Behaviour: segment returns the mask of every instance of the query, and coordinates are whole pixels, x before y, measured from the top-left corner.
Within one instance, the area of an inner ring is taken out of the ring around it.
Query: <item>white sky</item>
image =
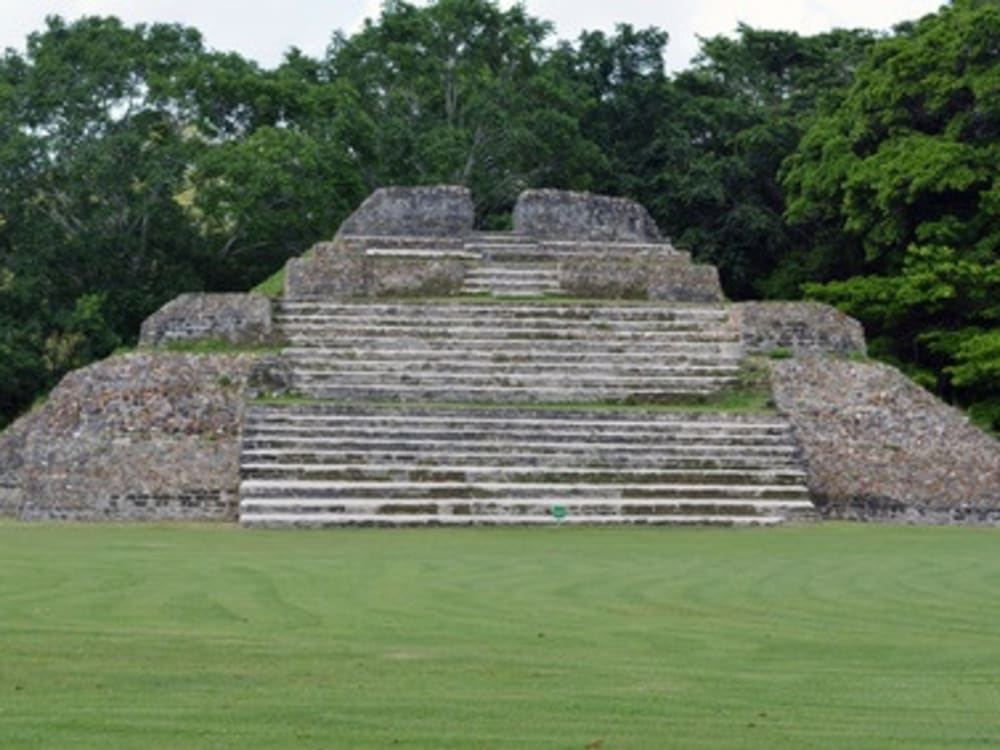
[[[349,34],[358,29],[365,17],[378,17],[380,0],[0,0],[0,48],[12,47],[22,51],[26,34],[44,28],[44,16],[57,13],[70,21],[82,15],[116,15],[128,24],[143,22],[177,22],[199,28],[209,46],[219,50],[235,50],[267,67],[276,66],[289,46],[297,46],[310,56],[321,57],[333,31],[340,28]],[[532,16],[555,22],[557,37],[574,40],[582,29],[612,31],[616,22],[625,22],[637,27],[655,25],[670,32],[667,61],[670,70],[682,70],[697,51],[697,36],[733,33],[739,20],[762,29],[788,29],[811,35],[834,27],[886,29],[903,20],[911,20],[938,9],[944,0],[613,0],[527,0],[523,3]],[[514,5],[513,0],[499,0],[502,7]]]

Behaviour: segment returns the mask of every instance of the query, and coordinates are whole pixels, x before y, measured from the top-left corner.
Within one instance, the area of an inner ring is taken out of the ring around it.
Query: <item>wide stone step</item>
[[[662,327],[602,325],[598,324],[574,325],[568,322],[562,325],[510,326],[496,326],[475,322],[469,325],[437,325],[433,323],[417,325],[411,322],[390,324],[375,322],[338,322],[333,324],[323,321],[310,322],[301,321],[281,326],[284,333],[292,337],[306,335],[313,337],[355,337],[367,339],[381,338],[475,340],[484,343],[490,341],[531,340],[587,342],[612,341],[616,343],[647,342],[664,344],[681,341],[725,341],[734,342],[738,340],[733,331],[721,328],[707,328],[692,324],[674,324]]]
[[[451,248],[413,248],[371,247],[364,250],[365,255],[371,257],[381,257],[398,258],[406,260],[428,260],[453,259],[478,262],[482,257],[477,253]]]
[[[549,267],[542,265],[535,264],[489,263],[470,268],[467,273],[467,278],[480,276],[491,277],[509,276],[515,278],[554,277],[558,278],[558,270],[553,266]]]
[[[508,443],[484,441],[464,443],[460,441],[411,439],[386,437],[376,438],[277,436],[243,437],[244,455],[254,455],[249,451],[264,452],[288,451],[288,455],[310,452],[319,458],[347,454],[360,454],[364,449],[376,454],[422,457],[429,463],[446,464],[450,455],[476,458],[485,463],[516,457],[532,455],[539,457],[534,461],[523,461],[527,465],[537,465],[542,455],[574,456],[579,461],[607,461],[623,455],[659,460],[664,468],[673,468],[674,463],[691,459],[700,463],[713,459],[738,461],[744,464],[753,460],[799,457],[797,446],[790,443],[776,443],[768,445],[741,445],[704,443],[633,447],[621,442],[588,442],[553,439],[546,441],[534,439]]]
[[[559,408],[491,406],[470,407],[445,405],[398,407],[341,402],[272,403],[251,404],[245,418],[247,428],[291,425],[306,428],[399,430],[411,427],[415,429],[476,430],[497,438],[517,432],[534,432],[542,436],[585,433],[589,434],[612,433],[628,436],[654,435],[664,437],[724,436],[730,434],[768,434],[791,435],[791,427],[784,418],[774,413],[748,412],[676,411],[638,407],[625,409]]]
[[[385,315],[366,320],[344,315],[296,314],[280,316],[277,321],[284,331],[312,331],[321,330],[342,331],[381,330],[400,330],[426,336],[431,332],[450,334],[455,331],[474,331],[480,335],[494,335],[505,336],[514,333],[536,334],[540,332],[573,333],[577,335],[588,335],[596,332],[626,335],[637,334],[653,335],[679,332],[696,333],[727,334],[735,340],[735,332],[720,325],[714,325],[695,318],[676,318],[661,321],[637,320],[589,320],[572,318],[547,320],[526,317],[505,319],[484,317],[470,318],[440,318],[430,319],[408,318],[402,313],[396,315]]]
[[[240,524],[248,528],[331,528],[348,526],[371,527],[477,526],[492,526],[589,525],[614,524],[678,526],[774,526],[784,522],[785,516],[695,515],[604,516],[596,515],[574,515],[559,519],[552,515],[536,515],[408,514],[343,514],[273,513],[241,515]]]
[[[802,485],[807,477],[801,470],[772,468],[762,470],[702,469],[697,471],[657,468],[596,469],[581,467],[512,465],[508,466],[494,466],[487,463],[474,465],[398,463],[348,463],[320,462],[320,458],[309,453],[275,456],[262,453],[262,455],[243,454],[241,465],[246,478],[273,479],[280,475],[300,479],[306,478],[339,481],[465,481],[551,483],[569,482],[660,483],[728,485]]]
[[[488,302],[456,302],[425,304],[409,302],[385,302],[379,303],[357,302],[335,302],[322,299],[295,299],[277,303],[276,314],[316,314],[350,316],[360,319],[373,320],[385,315],[406,317],[412,319],[483,318],[507,319],[516,318],[532,318],[545,322],[553,320],[640,320],[663,321],[694,318],[705,320],[725,321],[728,317],[728,310],[721,305],[624,303],[611,306],[599,303],[585,304],[544,304],[530,303],[500,304]]]
[[[684,250],[679,250],[668,242],[621,242],[610,240],[559,240],[547,239],[539,241],[538,245],[541,249],[574,254],[601,255],[616,253],[637,255],[645,253],[678,256],[684,256],[688,252]]]
[[[248,438],[280,437],[285,438],[342,438],[373,439],[386,437],[427,441],[456,441],[466,445],[476,441],[484,441],[494,444],[501,441],[516,445],[525,440],[586,443],[595,442],[609,443],[620,442],[634,448],[650,445],[657,447],[706,443],[717,445],[746,445],[787,444],[791,438],[788,429],[777,426],[772,429],[722,426],[714,429],[674,427],[668,429],[647,427],[640,424],[633,428],[617,430],[602,424],[598,429],[570,423],[564,425],[501,423],[497,426],[487,421],[445,424],[396,422],[385,423],[309,421],[271,421],[251,420],[244,424],[244,436]]]
[[[807,491],[800,486],[790,485],[685,484],[681,483],[546,482],[443,481],[439,482],[377,481],[362,480],[350,481],[282,477],[278,478],[249,478],[242,480],[241,497],[302,498],[428,498],[432,499],[455,498],[473,499],[478,498],[610,498],[618,500],[696,498],[774,500],[807,500]]]
[[[439,405],[401,409],[373,404],[304,402],[250,404],[247,419],[290,420],[390,424],[407,423],[417,421],[424,424],[466,425],[472,422],[479,424],[531,426],[635,428],[639,427],[671,429],[714,429],[722,427],[737,429],[791,429],[786,419],[774,413],[701,411],[677,411],[641,408],[615,409],[595,409],[584,407],[561,409],[520,407],[475,407]]]
[[[702,383],[726,384],[733,380],[738,371],[736,367],[703,371],[684,369],[670,373],[637,374],[614,370],[595,372],[584,369],[568,370],[554,366],[535,368],[514,365],[487,369],[467,368],[457,365],[453,368],[412,368],[405,370],[360,363],[345,360],[338,362],[317,363],[312,365],[297,363],[294,369],[295,384],[335,381],[339,384],[367,383],[416,385],[449,383],[459,386],[531,387],[535,385],[557,387],[561,384],[572,387],[630,388],[634,386],[671,389]]]
[[[753,516],[774,514],[778,511],[800,513],[812,511],[811,503],[797,500],[779,501],[766,501],[743,499],[700,499],[696,498],[620,501],[613,499],[586,501],[552,499],[464,500],[460,499],[429,501],[420,497],[387,501],[356,498],[323,500],[317,499],[254,498],[242,501],[240,508],[244,515],[262,513],[310,513],[332,515],[351,514],[404,515],[408,514],[443,515],[553,516],[556,512],[566,517],[587,516],[663,516],[697,514],[702,515],[732,515]]]
[[[607,350],[594,350],[578,352],[554,352],[550,349],[528,348],[513,350],[463,349],[461,358],[457,359],[452,349],[407,348],[400,349],[375,347],[332,346],[296,346],[285,349],[282,356],[291,363],[355,361],[365,363],[386,363],[392,365],[401,362],[409,362],[421,367],[449,366],[458,361],[470,367],[514,364],[537,366],[563,366],[568,369],[593,368],[599,372],[608,369],[645,368],[718,367],[727,370],[737,366],[740,360],[736,353],[727,346],[691,346],[672,348],[669,352],[649,351],[624,352],[610,359]]]
[[[396,464],[408,467],[416,463],[432,468],[438,465],[462,465],[472,467],[486,464],[515,466],[532,465],[551,468],[570,465],[600,470],[612,470],[646,468],[698,471],[705,470],[766,470],[798,469],[802,459],[794,452],[783,455],[750,455],[728,456],[690,454],[665,457],[651,453],[632,453],[626,449],[616,452],[582,456],[578,451],[523,452],[519,453],[457,452],[394,451],[368,447],[360,449],[320,451],[324,460],[348,463]],[[255,461],[272,450],[265,445],[249,449]],[[303,455],[294,451],[282,455],[285,460]]]
[[[776,414],[751,412],[673,411],[646,408],[610,409],[514,407],[494,406],[474,407],[439,405],[401,409],[371,404],[311,402],[254,405],[247,410],[245,423],[249,429],[271,425],[296,425],[310,430],[314,428],[414,429],[477,430],[492,437],[502,437],[516,431],[531,431],[543,436],[579,433],[595,434],[611,432],[631,436],[656,435],[664,437],[713,436],[731,434],[790,434],[791,428],[785,419]]]
[[[340,385],[333,383],[294,382],[295,390],[305,397],[319,399],[406,402],[424,403],[429,402],[549,404],[593,403],[603,405],[651,404],[668,404],[677,400],[707,398],[718,393],[721,385],[717,383],[680,384],[659,388],[586,386],[574,387],[553,385],[547,386],[509,386],[453,384],[403,384],[361,383],[354,385]]]
[[[511,298],[520,297],[526,298],[535,297],[555,296],[561,293],[561,289],[558,284],[536,283],[516,283],[489,283],[485,284],[469,283],[463,285],[462,290],[464,294],[489,294],[495,297]]]
[[[372,373],[390,378],[420,374],[434,377],[490,379],[511,378],[540,379],[551,378],[579,382],[583,379],[599,380],[606,383],[612,378],[619,378],[624,382],[655,381],[674,378],[731,377],[740,371],[736,364],[684,362],[657,366],[627,361],[620,364],[598,363],[573,363],[566,365],[555,362],[538,362],[530,361],[514,362],[464,361],[369,358],[343,358],[316,356],[296,356],[286,358],[300,375],[326,373],[333,377],[342,374],[346,377],[356,376],[362,373]]]
[[[664,356],[688,354],[716,354],[733,360],[740,357],[739,345],[731,340],[723,339],[711,340],[678,335],[668,339],[601,339],[520,338],[466,338],[403,336],[371,336],[333,333],[329,335],[292,335],[288,338],[293,347],[326,350],[384,351],[403,352],[421,356],[428,352],[490,352],[503,356],[540,356],[558,354],[575,357],[606,355]]]
[[[676,456],[741,456],[797,454],[797,447],[789,441],[780,440],[760,441],[731,441],[724,438],[715,439],[663,441],[645,440],[634,443],[614,438],[549,435],[531,435],[506,440],[503,436],[460,439],[439,439],[417,435],[396,435],[386,432],[370,435],[343,435],[335,433],[314,435],[305,435],[300,432],[286,434],[272,433],[245,433],[243,439],[247,448],[286,448],[297,447],[304,450],[352,450],[357,446],[407,451],[420,450],[429,454],[438,453],[446,454],[453,449],[479,454],[508,452],[523,453],[528,450],[564,452],[570,450],[606,453],[627,449],[633,452],[644,450],[655,451],[666,459]]]
[[[246,460],[260,460],[321,463],[341,463],[343,454],[359,454],[364,450],[397,456],[420,456],[422,466],[469,464],[473,457],[488,467],[499,461],[504,465],[544,466],[548,469],[561,469],[558,458],[571,457],[576,460],[568,465],[575,471],[580,466],[591,468],[613,461],[621,463],[624,458],[663,469],[681,468],[685,462],[694,461],[699,468],[707,461],[730,461],[743,467],[755,461],[759,463],[774,462],[785,457],[798,457],[796,447],[788,443],[775,442],[765,445],[745,444],[692,445],[679,442],[662,446],[649,442],[630,447],[624,442],[591,442],[556,439],[545,442],[538,439],[524,439],[524,447],[512,442],[494,444],[486,440],[463,442],[459,440],[428,440],[423,442],[417,437],[352,437],[254,436],[244,437],[243,454]],[[532,454],[530,461],[518,462],[513,458]],[[467,457],[463,460],[449,461],[451,455]]]
[[[658,495],[683,493],[693,497],[735,494],[765,497],[806,497],[801,478],[790,474],[779,481],[772,475],[729,472],[728,476],[699,475],[693,472],[620,470],[560,471],[554,467],[527,468],[518,466],[515,472],[497,466],[487,471],[479,467],[464,470],[460,467],[451,467],[446,471],[438,467],[410,467],[406,470],[383,467],[379,470],[355,464],[349,468],[333,464],[257,462],[247,460],[242,463],[243,480],[310,481],[371,484],[381,487],[395,486],[432,487],[431,492],[456,484],[466,487],[491,486],[519,486],[549,487],[551,492],[562,493],[562,488],[590,485],[657,488],[672,487],[671,492],[660,491]],[[728,492],[719,491],[719,487],[733,488]]]

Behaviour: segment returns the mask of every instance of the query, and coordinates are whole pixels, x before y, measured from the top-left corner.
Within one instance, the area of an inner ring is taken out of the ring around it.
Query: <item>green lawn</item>
[[[0,748],[535,748],[1000,748],[1000,531],[839,525],[802,526],[771,530],[536,529],[303,532],[252,532],[221,526],[0,525]]]

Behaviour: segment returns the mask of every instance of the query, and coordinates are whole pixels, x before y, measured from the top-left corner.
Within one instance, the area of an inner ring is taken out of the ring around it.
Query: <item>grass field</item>
[[[0,524],[0,748],[605,748],[1000,748],[1000,531],[823,524],[765,530],[540,529],[305,532],[251,532],[223,526],[105,526]]]

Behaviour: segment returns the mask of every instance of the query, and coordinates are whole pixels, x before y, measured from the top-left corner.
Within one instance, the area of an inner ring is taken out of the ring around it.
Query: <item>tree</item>
[[[378,22],[369,22],[353,37],[336,36],[329,57],[329,78],[354,87],[366,121],[373,124],[370,137],[358,144],[369,190],[384,184],[458,183],[471,187],[481,223],[502,222],[521,189],[534,185],[564,186],[587,183],[594,164],[602,162],[600,152],[582,137],[577,123],[581,113],[576,96],[547,65],[547,52],[542,45],[552,26],[531,17],[518,5],[505,11],[489,0],[438,0],[420,8],[405,2],[386,3]]]
[[[859,315],[875,336],[875,353],[901,361],[914,371],[927,373],[939,389],[964,402],[1000,399],[1000,388],[972,372],[990,372],[997,315],[993,299],[1000,243],[1000,184],[996,167],[1000,159],[1000,7],[994,1],[955,0],[938,13],[899,28],[894,37],[877,42],[842,104],[816,120],[787,164],[785,177],[791,220],[823,227],[824,242],[811,251],[832,259],[850,278],[823,286],[810,286],[810,292]]]
[[[677,103],[669,129],[662,130],[663,149],[674,156],[658,180],[665,226],[682,243],[694,249],[698,257],[718,265],[727,291],[733,297],[798,296],[796,280],[788,281],[788,258],[795,258],[805,241],[804,232],[788,225],[784,218],[785,198],[779,179],[780,164],[794,151],[817,106],[836,99],[872,41],[871,32],[842,30],[807,37],[791,32],[759,30],[742,24],[735,39],[719,36],[704,40],[693,68],[676,76]]]

